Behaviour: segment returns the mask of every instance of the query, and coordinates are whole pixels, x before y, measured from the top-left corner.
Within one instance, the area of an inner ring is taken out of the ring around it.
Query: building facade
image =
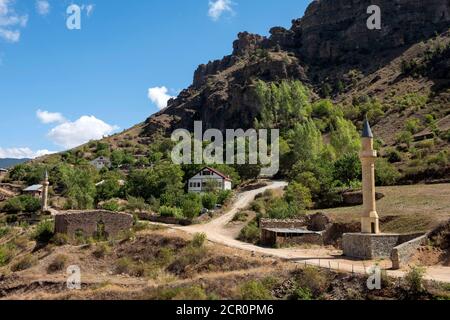
[[[195,175],[188,181],[188,192],[201,193],[207,192],[212,186],[217,190],[223,191],[228,190],[232,190],[232,182],[231,178],[216,170],[212,168],[205,167]]]

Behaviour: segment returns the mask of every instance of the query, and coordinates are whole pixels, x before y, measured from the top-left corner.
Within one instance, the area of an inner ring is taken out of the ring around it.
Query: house
[[[98,170],[100,170],[106,167],[106,168],[110,168],[111,164],[111,162],[109,158],[102,156],[91,161],[90,164],[96,168]]]
[[[209,167],[205,167],[192,177],[188,181],[188,192],[200,193],[204,192],[210,183],[216,183],[218,190],[232,190],[232,182],[231,178],[218,171],[214,169]]]
[[[0,168],[0,177],[1,177],[7,174],[8,170],[3,168]]]
[[[43,185],[41,184],[38,184],[30,186],[23,190],[23,194],[30,195],[37,198],[40,198],[42,194],[43,190]]]

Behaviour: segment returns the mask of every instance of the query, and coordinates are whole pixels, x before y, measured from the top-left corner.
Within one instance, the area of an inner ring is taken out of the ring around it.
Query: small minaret
[[[49,180],[48,173],[46,170],[43,183],[42,198],[41,197],[42,203],[42,211],[48,211],[48,196]]]
[[[363,124],[362,143],[362,150],[360,154],[360,158],[362,163],[362,173],[363,195],[364,211],[362,217],[362,228],[361,232],[367,234],[380,234],[379,222],[379,218],[376,207],[375,171],[375,163],[377,156],[377,151],[374,150],[374,143],[373,134],[367,117]]]

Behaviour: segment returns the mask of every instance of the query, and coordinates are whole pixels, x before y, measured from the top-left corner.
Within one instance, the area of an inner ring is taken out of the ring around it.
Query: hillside
[[[370,30],[366,27],[368,0],[361,1],[357,4],[349,0],[322,0],[313,2],[306,11],[304,17],[293,21],[290,29],[275,27],[271,29],[268,37],[242,32],[233,44],[233,53],[220,59],[199,66],[194,75],[192,85],[181,92],[177,98],[169,101],[168,107],[130,130],[106,139],[114,147],[122,148],[132,142],[144,148],[151,143],[155,134],[161,132],[167,134],[178,128],[193,129],[194,120],[202,120],[204,129],[217,128],[221,130],[252,127],[261,114],[261,104],[255,92],[256,81],[273,82],[299,80],[311,90],[312,100],[329,98],[342,109],[347,119],[352,120],[358,128],[366,113],[372,122],[384,156],[389,157],[393,155],[395,164],[404,175],[404,182],[449,177],[450,168],[438,158],[447,150],[449,142],[448,116],[450,112],[450,3],[445,0],[428,1],[425,10],[421,1],[409,0],[393,2],[388,0],[379,2],[383,15],[382,30]],[[435,138],[425,143],[413,144],[415,136],[422,131],[430,131]]]
[[[15,165],[29,161],[31,159],[20,159],[6,158],[2,158],[4,159],[0,159],[0,168],[4,168],[7,169],[7,168],[15,166]]]

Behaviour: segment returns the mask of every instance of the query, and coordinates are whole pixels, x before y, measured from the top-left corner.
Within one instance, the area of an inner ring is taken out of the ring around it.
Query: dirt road
[[[284,182],[274,182],[270,185],[259,189],[246,192],[239,194],[237,200],[228,213],[206,224],[195,225],[184,227],[175,227],[175,229],[181,230],[191,234],[200,233],[205,233],[209,241],[234,248],[292,261],[297,263],[310,265],[348,272],[353,272],[362,274],[366,274],[371,267],[375,265],[375,261],[356,261],[343,257],[341,251],[324,248],[305,249],[297,248],[274,249],[261,247],[246,243],[236,240],[236,233],[229,225],[234,216],[239,210],[247,207],[254,199],[257,195],[262,193],[267,190],[285,187],[288,184]],[[450,283],[450,267],[435,267],[427,268],[427,279]],[[388,275],[395,277],[402,277],[405,273],[402,271],[395,271],[389,270]],[[391,269],[391,262],[387,260],[379,263],[383,269]]]

